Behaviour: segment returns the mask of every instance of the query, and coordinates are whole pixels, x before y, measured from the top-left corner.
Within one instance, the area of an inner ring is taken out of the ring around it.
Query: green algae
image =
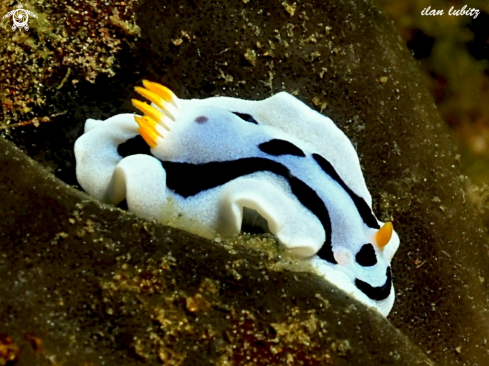
[[[0,68],[4,76],[0,82],[1,119],[0,126],[7,130],[9,124],[48,116],[59,111],[46,104],[47,98],[51,99],[60,91],[71,74],[69,82],[75,84],[83,80],[93,82],[98,74],[114,75],[115,54],[125,46],[127,41],[136,39],[140,31],[134,21],[133,0],[125,2],[107,1],[74,1],[74,2],[34,0],[23,3],[24,7],[37,15],[37,19],[30,17],[29,22],[30,30],[12,31],[10,20],[3,19],[0,23]],[[0,13],[6,13],[17,5],[15,1],[0,4]],[[49,110],[48,114],[38,115],[42,109]]]

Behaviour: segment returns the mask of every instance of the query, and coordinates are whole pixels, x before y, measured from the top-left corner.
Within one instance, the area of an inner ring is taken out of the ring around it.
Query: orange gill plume
[[[181,105],[179,100],[171,90],[160,84],[143,80],[144,87],[135,87],[135,91],[155,104],[156,107],[132,98],[133,105],[143,113],[143,117],[136,116],[134,117],[139,126],[139,132],[148,145],[152,148],[156,147],[160,139],[165,137],[178,116]]]

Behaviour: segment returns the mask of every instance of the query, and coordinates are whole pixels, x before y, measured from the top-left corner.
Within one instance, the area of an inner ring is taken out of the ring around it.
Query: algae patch
[[[29,30],[15,31],[11,30],[11,20],[1,19],[0,26],[0,68],[4,77],[0,82],[1,121],[0,128],[25,120],[31,120],[35,115],[36,110],[45,105],[50,95],[63,91],[63,87],[68,83],[75,84],[84,80],[93,82],[98,74],[114,75],[117,62],[115,56],[126,44],[139,36],[140,30],[135,21],[133,6],[138,1],[130,0],[125,2],[107,1],[76,1],[68,3],[58,0],[33,0],[23,3],[24,8],[36,14],[38,18],[29,18]],[[13,9],[16,2],[9,2],[0,5],[0,13],[4,14]]]

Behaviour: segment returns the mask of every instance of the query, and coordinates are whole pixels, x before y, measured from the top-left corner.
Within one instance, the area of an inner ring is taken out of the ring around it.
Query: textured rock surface
[[[36,18],[31,16],[28,20],[29,31],[12,30],[13,20],[9,17],[0,21],[0,68],[4,76],[0,79],[0,130],[13,127],[9,124],[27,124],[38,125],[42,122],[49,122],[52,116],[65,113],[58,104],[53,111],[50,104],[53,94],[67,91],[66,85],[74,85],[83,80],[94,81],[97,75],[102,74],[114,75],[114,67],[117,63],[115,53],[125,46],[125,41],[134,41],[139,33],[139,29],[134,23],[133,0],[119,1],[115,0],[93,1],[84,1],[74,0],[68,3],[58,0],[32,0],[23,3],[24,8],[34,13]],[[16,10],[20,2],[8,0],[0,2],[0,12],[2,16],[10,11]],[[38,116],[35,112],[44,112]]]
[[[319,278],[303,273],[270,271],[264,263],[277,258],[242,246],[230,249],[194,236],[139,219],[118,209],[101,205],[51,176],[4,140],[0,138],[0,203],[0,240],[3,244],[0,259],[0,319],[0,362],[4,352],[22,365],[50,365],[53,359],[59,364],[81,365],[94,364],[116,365],[153,364],[183,365],[288,364],[300,365],[321,364],[348,365],[352,363],[409,365],[429,360],[381,316],[349,298]]]
[[[183,98],[200,98],[218,94],[258,100],[285,89],[334,119],[356,145],[380,220],[393,219],[402,244],[393,264],[397,299],[390,321],[440,364],[482,365],[488,363],[488,272],[487,235],[466,199],[452,146],[430,97],[421,85],[409,53],[384,17],[366,1],[336,1],[327,3],[310,1],[294,4],[277,1],[263,3],[232,1],[217,5],[203,2],[142,3],[137,10],[142,39],[132,47],[136,58],[127,53],[120,54],[121,70],[114,79],[98,79],[95,86],[80,83],[52,102],[71,112],[41,126],[12,131],[12,139],[67,182],[74,183],[72,145],[86,117],[104,118],[117,113],[131,110],[132,87],[144,78],[165,84]],[[302,274],[294,277],[308,279],[297,288],[293,274],[267,274],[269,281],[261,278],[260,255],[238,250],[235,257],[216,246],[187,235],[152,225],[145,231],[142,221],[109,209],[100,210],[91,200],[76,209],[82,195],[71,193],[63,200],[41,194],[41,185],[32,185],[29,176],[17,175],[2,191],[26,189],[26,199],[13,207],[2,222],[2,231],[11,234],[0,269],[7,272],[12,293],[26,283],[33,285],[11,297],[1,311],[12,314],[9,334],[17,342],[25,342],[19,333],[28,331],[21,324],[35,324],[34,306],[45,314],[36,321],[52,321],[54,333],[45,322],[40,331],[59,337],[50,341],[53,354],[61,355],[76,345],[87,361],[93,348],[109,362],[170,357],[176,364],[183,353],[188,363],[213,340],[204,353],[212,360],[226,361],[229,344],[240,344],[234,356],[264,354],[270,357],[310,357],[310,362],[328,354],[336,364],[352,362],[411,364],[419,354],[397,339],[389,325],[357,305],[351,309],[336,292],[326,296],[331,308],[320,307],[316,292],[326,293],[327,284]],[[281,342],[293,342],[274,349],[262,338],[320,330],[320,321],[326,321],[332,338],[281,338]],[[243,257],[248,284],[244,286],[219,261],[205,256],[231,263]],[[219,333],[228,330],[226,337],[203,332],[199,321],[206,322],[212,316]],[[58,220],[59,226],[34,231],[33,216],[43,220]],[[77,296],[55,294],[56,286],[62,287],[70,285]],[[265,311],[276,302],[286,304],[269,314]],[[282,286],[288,295],[270,300]],[[27,271],[26,252],[34,265]],[[193,320],[188,323],[175,321],[180,316]],[[147,288],[162,288],[155,296]],[[158,265],[163,274],[152,275]],[[259,343],[269,351],[256,351]],[[247,350],[245,344],[253,344],[255,351]],[[61,300],[65,310],[55,310]],[[341,315],[341,325],[331,326]],[[123,229],[128,225],[135,225],[130,232]],[[175,270],[168,252],[178,265]],[[184,344],[172,346],[177,338]]]

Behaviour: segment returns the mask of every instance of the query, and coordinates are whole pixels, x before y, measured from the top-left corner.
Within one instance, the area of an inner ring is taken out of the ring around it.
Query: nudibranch
[[[373,306],[386,317],[395,301],[390,263],[399,245],[399,239],[390,222],[384,223],[377,220],[372,210],[372,200],[364,179],[356,152],[346,135],[327,117],[313,110],[290,94],[282,92],[262,101],[251,101],[228,97],[185,100],[177,98],[167,87],[144,80],[144,87],[136,87],[137,92],[153,104],[133,99],[133,104],[144,115],[120,114],[103,121],[90,119],[86,121],[84,134],[76,141],[75,147],[77,179],[84,190],[101,201],[117,204],[125,199],[130,210],[143,217],[159,220],[182,214],[227,238],[240,232],[244,216],[254,214],[265,219],[270,232],[299,257],[310,259],[313,267],[328,280],[367,305]]]

